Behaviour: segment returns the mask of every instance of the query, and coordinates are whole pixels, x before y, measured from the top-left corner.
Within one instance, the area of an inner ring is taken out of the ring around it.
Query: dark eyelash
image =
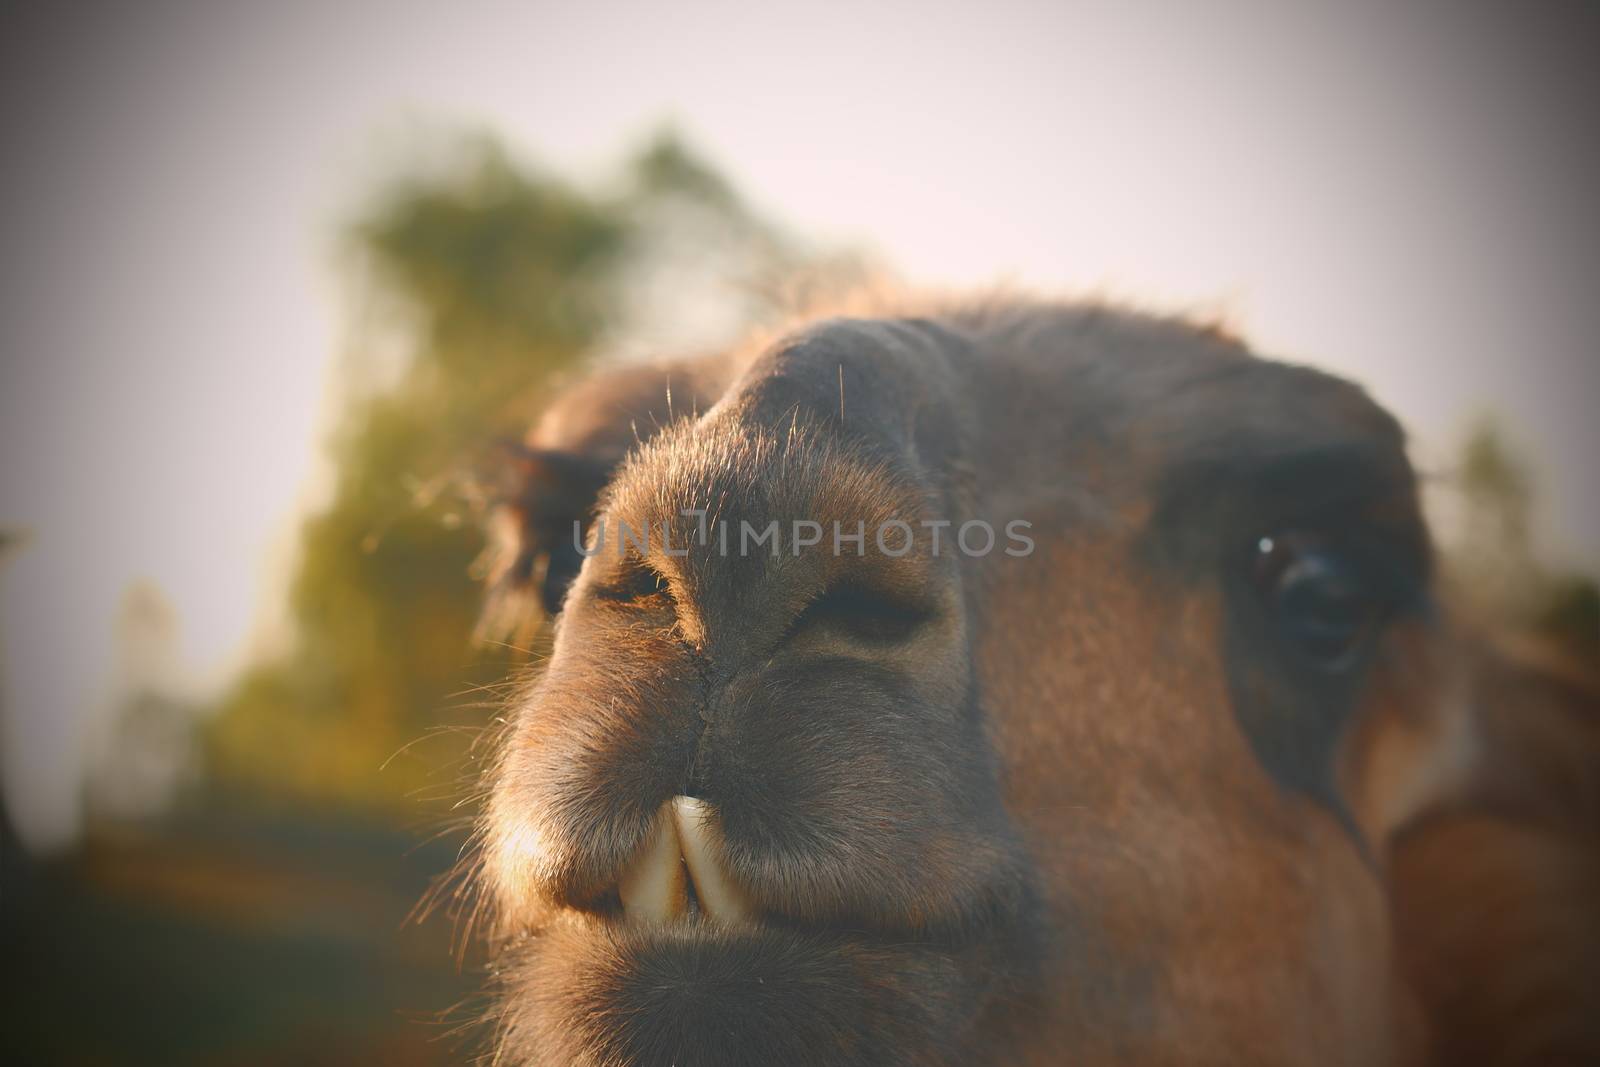
[[[653,568],[640,561],[633,561],[628,564],[624,572],[617,581],[601,589],[598,595],[605,599],[623,603],[637,601],[660,595],[669,595],[670,591],[667,579]]]
[[[790,627],[791,633],[813,626],[826,626],[841,630],[859,640],[874,644],[889,644],[905,640],[934,616],[932,608],[856,584],[845,584],[832,587],[810,603]]]

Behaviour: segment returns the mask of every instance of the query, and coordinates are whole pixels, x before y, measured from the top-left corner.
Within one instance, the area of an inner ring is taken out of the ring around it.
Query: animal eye
[[[1379,587],[1356,557],[1308,536],[1291,534],[1261,538],[1258,542],[1253,577],[1281,635],[1308,660],[1324,668],[1334,670],[1347,668],[1385,613],[1386,601]]]
[[[850,637],[867,644],[892,644],[908,639],[914,631],[931,617],[932,612],[924,606],[904,601],[858,585],[847,584],[832,587],[808,606],[794,625],[795,630],[811,626],[822,626],[837,630]]]
[[[603,589],[601,595],[606,599],[622,602],[634,602],[669,594],[669,587],[666,579],[652,568],[641,563],[634,563],[629,565],[618,581]]]

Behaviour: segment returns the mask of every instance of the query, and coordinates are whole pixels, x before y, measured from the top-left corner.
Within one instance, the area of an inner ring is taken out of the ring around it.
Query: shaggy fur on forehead
[[[694,530],[699,520],[685,511],[704,511],[710,526],[729,518],[730,501],[738,504],[737,518],[760,520],[801,518],[826,521],[836,517],[864,520],[868,525],[896,518],[912,521],[932,504],[925,489],[915,484],[904,468],[860,439],[845,439],[820,429],[814,416],[795,411],[787,428],[752,424],[730,409],[698,421],[685,419],[662,431],[626,460],[601,499],[601,512],[609,516],[655,523],[668,520],[681,529]]]

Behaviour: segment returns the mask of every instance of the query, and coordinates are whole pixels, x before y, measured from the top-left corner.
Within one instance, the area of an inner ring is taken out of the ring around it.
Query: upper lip
[[[664,803],[658,811],[648,835],[638,852],[621,873],[617,890],[628,921],[663,923],[688,922],[697,914],[717,923],[732,925],[754,922],[755,910],[746,892],[729,875],[723,863],[720,822],[713,808],[697,798],[679,795]]]

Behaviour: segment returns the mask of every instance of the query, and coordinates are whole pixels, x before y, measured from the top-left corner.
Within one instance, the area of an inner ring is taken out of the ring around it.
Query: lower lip
[[[874,1044],[906,1025],[930,1000],[906,998],[911,991],[933,988],[948,996],[966,987],[972,976],[949,948],[872,938],[853,930],[806,930],[765,923],[734,927],[712,921],[648,924],[569,912],[505,952],[498,970],[506,1026],[559,1043],[556,1048],[539,1047],[533,1062],[555,1062],[569,1048],[611,1048],[617,1052],[604,1062],[665,1063],[673,1058],[639,1052],[640,1043],[671,1038],[673,1048],[710,1050],[706,1063],[762,1062],[778,1049],[792,1062],[826,1062],[819,1054],[847,1031],[855,1042]],[[926,1040],[963,1022],[939,1017],[920,1021],[915,1034],[901,1033],[901,1040]],[[728,1050],[746,1049],[754,1059],[742,1060]],[[702,1062],[685,1054],[677,1062]]]

